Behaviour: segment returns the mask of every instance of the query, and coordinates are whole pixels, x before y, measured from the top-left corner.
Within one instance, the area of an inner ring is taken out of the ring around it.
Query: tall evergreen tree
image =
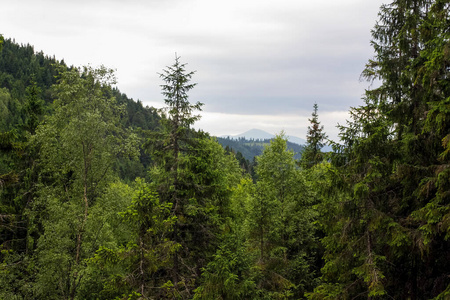
[[[352,298],[361,295],[368,298],[431,299],[445,299],[449,294],[449,254],[444,249],[449,248],[448,232],[449,198],[442,193],[447,187],[447,173],[444,166],[448,163],[446,139],[448,131],[448,113],[443,109],[448,101],[448,56],[445,49],[448,45],[448,1],[398,0],[381,7],[380,18],[373,31],[373,44],[376,55],[368,64],[363,75],[370,79],[380,79],[380,87],[366,92],[365,105],[351,110],[352,120],[340,131],[344,146],[334,158],[335,166],[340,167],[340,175],[334,179],[337,187],[342,187],[342,197],[339,205],[329,205],[325,229],[328,236],[324,239],[326,264],[324,268],[324,282],[311,297],[315,299],[332,298]]]
[[[315,165],[323,160],[323,153],[320,151],[325,144],[325,140],[327,139],[327,135],[324,131],[324,126],[319,124],[318,115],[318,106],[316,102],[313,107],[314,108],[311,119],[307,119],[310,121],[310,126],[308,126],[307,139],[307,144],[302,152],[302,156],[300,161],[300,165],[304,168],[308,169]]]
[[[186,64],[181,63],[177,55],[174,64],[168,67],[159,75],[165,83],[161,86],[167,107],[162,111],[168,114],[161,119],[162,132],[158,135],[154,145],[151,145],[155,151],[152,153],[159,156],[159,160],[157,164],[164,169],[166,173],[161,173],[165,178],[159,178],[159,183],[158,190],[163,201],[172,203],[172,214],[178,219],[174,226],[172,239],[176,243],[181,243],[181,231],[182,223],[180,223],[179,218],[184,212],[184,207],[187,201],[182,191],[183,189],[180,174],[183,168],[182,161],[182,155],[186,154],[188,145],[195,143],[193,133],[190,129],[194,122],[200,118],[192,113],[197,110],[201,110],[202,103],[190,104],[189,99],[188,92],[197,85],[190,82],[194,72],[187,72],[185,68]],[[177,286],[181,276],[180,267],[180,255],[177,251],[173,257],[173,261],[172,280],[174,285]],[[183,282],[184,285],[191,285],[192,283]]]
[[[166,108],[162,111],[163,115],[159,132],[153,133],[147,144],[154,162],[154,166],[150,172],[150,176],[162,202],[172,204],[171,212],[175,220],[170,238],[175,243],[181,245],[173,255],[172,264],[166,268],[168,275],[166,285],[173,285],[173,294],[183,298],[188,298],[192,296],[203,267],[207,264],[215,250],[222,226],[229,213],[229,202],[230,186],[239,179],[240,170],[233,156],[225,154],[224,150],[217,142],[212,140],[204,133],[193,130],[191,126],[200,116],[193,113],[197,110],[201,110],[203,103],[190,104],[187,93],[196,85],[189,82],[194,72],[187,72],[177,56],[173,65],[168,67],[160,75],[164,82],[162,86],[162,93],[165,97]],[[220,172],[228,169],[228,174]]]

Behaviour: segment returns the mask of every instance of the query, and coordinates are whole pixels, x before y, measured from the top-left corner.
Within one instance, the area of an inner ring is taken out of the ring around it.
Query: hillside
[[[33,133],[39,123],[54,112],[53,102],[55,98],[52,86],[56,84],[58,75],[62,68],[73,69],[75,67],[66,65],[65,60],[60,61],[41,52],[36,52],[31,44],[18,44],[12,39],[4,39],[0,56],[0,132],[28,129]],[[125,128],[134,128],[140,139],[145,140],[145,135],[142,130],[154,130],[158,125],[160,117],[153,107],[144,107],[141,101],[132,99],[115,87],[108,87],[104,91],[107,96],[115,98],[123,111],[120,115],[120,123]],[[137,176],[145,176],[145,169],[150,163],[150,156],[141,148],[140,153],[140,164],[124,158],[120,159],[116,166],[122,179],[133,179]],[[0,172],[4,166],[0,165]]]
[[[236,139],[228,137],[218,137],[218,141],[224,148],[228,146],[236,152],[241,152],[244,158],[250,161],[252,161],[256,155],[257,156],[261,155],[263,150],[266,146],[270,145],[271,138],[265,139],[255,139],[251,138],[249,139],[242,137]],[[300,159],[303,146],[288,141],[287,143],[288,149],[294,151],[294,159]]]
[[[378,84],[364,94],[361,105],[352,107],[345,126],[339,126],[340,144],[333,144],[336,151],[324,154],[320,149],[326,140],[315,103],[304,149],[280,136],[251,136],[212,138],[209,133],[194,129],[202,104],[188,102],[194,73],[185,69],[185,61],[175,54],[175,62],[160,73],[165,110],[155,110],[131,99],[117,90],[114,69],[87,67],[77,68],[35,52],[32,46],[21,46],[6,40],[0,59],[0,299],[305,299],[450,299],[450,63],[449,0],[437,1],[395,1],[382,7],[372,35],[373,54],[365,67],[362,77]],[[315,85],[332,92],[339,93],[318,77]],[[266,89],[265,85],[252,76],[259,89]],[[247,76],[233,69],[239,80]],[[246,102],[252,110],[260,103]],[[4,40],[0,34],[0,52]],[[221,76],[216,70],[209,75]],[[206,83],[212,90],[218,86]],[[296,99],[306,94],[303,89]]]
[[[229,137],[233,139],[235,139],[244,138],[248,140],[254,139],[255,140],[269,140],[275,138],[275,134],[272,134],[262,130],[254,128],[243,133],[236,135],[232,135],[234,136],[228,135],[222,136],[222,138],[226,138]],[[299,145],[303,145],[307,142],[303,139],[295,136],[290,135],[286,135],[288,141]]]
[[[44,101],[43,105],[49,110],[54,99],[51,89],[51,86],[57,82],[58,66],[66,66],[64,60],[59,61],[53,57],[46,55],[42,52],[35,52],[33,45],[19,45],[12,39],[5,39],[0,54],[0,89],[8,95],[0,98],[0,108],[5,106],[0,115],[8,119],[8,124],[4,124],[8,128],[0,128],[0,130],[7,130],[11,129],[25,121],[23,116],[20,111],[23,107],[29,94],[28,87],[34,84],[35,86],[36,97]],[[144,129],[152,129],[156,127],[158,123],[159,117],[154,108],[150,107],[144,107],[141,101],[137,101],[133,100],[116,88],[110,88],[108,93],[116,98],[119,104],[125,105],[127,113],[123,115],[122,123],[127,127],[138,127]],[[70,69],[75,68],[71,65]]]

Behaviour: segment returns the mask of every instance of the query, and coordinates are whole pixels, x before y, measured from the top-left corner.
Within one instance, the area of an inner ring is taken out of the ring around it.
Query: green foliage
[[[302,296],[305,291],[315,284],[310,265],[314,238],[314,230],[311,223],[314,217],[310,204],[309,193],[301,174],[293,158],[293,152],[287,150],[286,139],[282,135],[275,138],[258,159],[258,180],[255,185],[249,178],[241,179],[240,184],[232,190],[231,203],[231,218],[229,228],[211,261],[204,270],[202,276],[202,284],[196,290],[195,299],[240,299],[244,298],[259,299],[284,299]]]
[[[328,138],[324,131],[323,133],[324,127],[320,126],[320,122],[318,120],[318,106],[316,102],[314,105],[314,110],[312,114],[312,118],[309,120],[311,124],[308,128],[307,138],[307,142],[301,156],[300,164],[303,168],[308,169],[324,160],[324,155],[321,151],[322,147],[325,146],[325,140]]]
[[[186,64],[181,64],[179,60],[180,57],[176,56],[175,58],[175,62],[172,66],[168,66],[160,75],[161,79],[166,83],[161,85],[162,93],[165,97],[165,103],[167,106],[167,111],[170,121],[172,122],[173,130],[183,130],[183,128],[188,128],[196,121],[200,118],[200,116],[191,114],[196,110],[201,110],[203,104],[199,102],[192,104],[188,101],[188,92],[197,85],[190,83],[191,77],[196,72],[187,72],[185,68]]]
[[[427,299],[440,296],[448,285],[448,255],[444,249],[448,247],[447,239],[449,204],[447,197],[448,183],[446,149],[446,137],[448,130],[446,103],[448,96],[448,59],[445,54],[448,41],[448,1],[394,1],[381,7],[380,20],[373,31],[373,45],[377,56],[367,64],[363,76],[381,81],[380,87],[366,92],[365,105],[351,110],[352,121],[340,129],[343,147],[331,158],[336,168],[332,179],[337,188],[332,201],[321,208],[323,229],[326,234],[323,240],[326,264],[323,268],[323,284],[308,296],[312,299],[351,298],[362,295],[374,298],[396,298]]]
[[[145,297],[165,297],[167,293],[162,288],[167,282],[161,276],[170,265],[173,254],[179,249],[180,245],[175,243],[168,238],[176,221],[176,217],[171,216],[171,203],[160,203],[159,198],[153,187],[141,179],[137,179],[135,185],[135,192],[131,203],[126,209],[119,213],[121,220],[118,224],[124,228],[120,231],[129,235],[123,237],[121,244],[116,235],[116,244],[108,248],[101,246],[96,252],[90,263],[94,269],[105,270],[103,278],[103,290],[99,293],[102,299],[117,296],[124,297],[124,292],[138,294]]]
[[[253,257],[248,254],[247,247],[243,240],[243,235],[237,232],[227,236],[214,255],[212,260],[202,272],[202,285],[195,290],[195,295],[193,299],[245,299],[254,298],[256,294],[256,285],[252,278],[252,263]]]
[[[27,96],[26,90],[33,80],[41,90],[40,96],[47,104],[51,103],[53,99],[49,89],[52,84],[56,83],[56,77],[57,73],[56,66],[60,64],[64,65],[63,61],[58,61],[54,58],[46,56],[41,52],[35,52],[32,46],[28,45],[19,45],[10,39],[6,39],[3,44],[3,49],[0,53],[0,87],[8,89],[12,97],[20,103],[24,103]]]
[[[19,45],[7,38],[4,42],[4,48],[0,55],[0,89],[4,89],[0,94],[0,131],[6,131],[14,129],[32,132],[45,114],[52,113],[51,104],[55,98],[55,94],[50,87],[57,82],[59,66],[65,66],[64,61],[58,61],[51,57],[46,56],[41,52],[35,52],[31,45]],[[118,104],[123,106],[125,111],[120,116],[122,127],[136,129],[153,130],[158,126],[159,118],[156,109],[149,107],[143,107],[142,102],[130,99],[116,88],[105,86],[103,92],[107,98],[115,98]],[[131,183],[137,175],[145,177],[145,172],[125,158],[119,158],[118,164],[115,168],[119,169],[121,178],[125,178]],[[140,163],[146,167],[150,164],[148,155],[141,150]],[[145,136],[142,132],[136,132],[141,139]],[[9,95],[4,96],[3,91],[7,91]]]
[[[242,137],[237,139],[235,139],[228,137],[224,138],[218,137],[218,142],[225,148],[227,147],[233,151],[235,151],[237,155],[241,154],[245,159],[251,162],[254,161],[254,158],[261,155],[265,147],[270,144],[271,139],[247,139]],[[294,151],[294,159],[301,159],[301,154],[300,154],[303,150],[303,146],[298,144],[287,141],[287,145],[290,150]]]
[[[34,261],[29,255],[35,247],[36,235],[30,221],[28,210],[36,194],[36,185],[39,168],[36,163],[37,151],[30,142],[30,137],[42,116],[43,112],[38,109],[32,112],[24,110],[17,100],[12,99],[7,89],[0,89],[0,105],[5,109],[1,111],[3,119],[0,123],[0,247],[2,251],[0,255],[0,262],[2,266],[0,272],[0,280],[3,286],[9,287],[0,293],[0,298],[21,297],[29,298],[32,294],[30,281],[35,277]],[[35,120],[33,125],[29,122],[30,116],[34,116]],[[28,96],[26,106],[31,96]],[[29,126],[25,126],[24,120]]]
[[[86,68],[81,72],[75,69],[66,70],[62,67],[60,78],[54,88],[56,99],[54,103],[54,113],[46,119],[45,124],[37,128],[34,140],[40,148],[40,161],[43,168],[39,190],[39,200],[34,203],[35,213],[39,213],[44,233],[39,239],[37,249],[37,264],[39,272],[36,281],[35,291],[39,297],[50,298],[67,298],[74,299],[85,282],[85,274],[89,272],[84,260],[92,256],[99,242],[100,233],[90,226],[91,221],[105,223],[95,218],[95,208],[101,196],[106,190],[111,179],[112,167],[118,156],[125,155],[136,156],[136,137],[120,127],[120,115],[122,108],[115,103],[115,99],[106,97],[103,92],[114,82],[113,73],[105,68],[97,69]]]
[[[160,74],[166,108],[159,111],[129,99],[116,88],[113,71],[103,68],[67,68],[64,63],[35,52],[33,48],[0,38],[0,151],[0,299],[296,299],[306,297],[310,299],[447,299],[449,295],[450,191],[449,155],[450,151],[449,17],[450,4],[445,0],[395,0],[381,7],[379,21],[372,32],[375,57],[369,61],[362,76],[370,80],[379,80],[380,86],[366,92],[363,105],[350,110],[351,119],[340,130],[341,144],[333,144],[335,152],[325,158],[320,150],[326,137],[318,119],[318,106],[314,105],[307,145],[300,164],[282,133],[263,148],[263,141],[242,141],[245,145],[239,149],[230,144],[225,150],[205,133],[191,129],[203,105],[189,103],[188,94],[195,86],[191,81],[193,75],[178,58]],[[251,164],[245,157],[259,146],[262,150]]]
[[[110,299],[123,294],[126,286],[131,297],[138,297],[127,282],[118,280],[122,274],[125,278],[127,269],[125,265],[111,269],[102,268],[91,261],[97,248],[116,250],[128,245],[133,232],[128,224],[122,222],[117,213],[125,210],[130,203],[131,189],[117,180],[116,171],[120,170],[120,176],[130,182],[138,175],[143,176],[150,161],[149,155],[140,155],[141,161],[137,163],[139,137],[127,127],[154,129],[159,118],[154,108],[144,108],[140,102],[135,102],[110,86],[114,81],[113,74],[105,68],[95,70],[91,68],[65,68],[64,63],[35,52],[31,46],[18,45],[7,39],[0,55],[0,191],[0,279],[1,287],[0,298],[10,299],[53,298],[82,299],[93,298]]]
[[[314,231],[313,222],[315,218],[315,214],[312,209],[312,196],[300,171],[296,166],[293,156],[293,152],[288,150],[285,137],[281,134],[275,138],[258,159],[257,172],[258,179],[255,196],[250,206],[249,224],[250,234],[259,245],[259,266],[262,271],[263,277],[260,283],[263,288],[275,293],[290,294],[301,297],[305,291],[315,285],[310,263],[314,241]]]
[[[179,207],[178,215],[172,214],[177,217],[177,225],[182,233],[182,238],[179,238],[179,242],[182,247],[179,251],[179,259],[191,266],[197,266],[198,270],[206,265],[215,251],[222,232],[228,228],[227,219],[231,216],[230,199],[233,187],[238,184],[242,172],[233,155],[226,155],[224,150],[215,140],[205,137],[197,140],[196,144],[189,147],[188,154],[179,155],[178,176],[179,187],[177,194],[183,197],[178,203]],[[166,178],[169,174],[164,169],[154,168],[151,174],[155,185],[160,191],[160,195],[166,196],[171,194],[162,189],[165,182],[174,178]],[[198,279],[201,273],[190,273],[184,267],[179,269],[179,275],[184,283]],[[175,289],[180,289],[179,285],[175,285]]]
[[[233,155],[227,155],[221,146],[206,134],[194,131],[190,127],[200,117],[194,114],[194,110],[200,110],[202,103],[190,104],[186,93],[196,85],[189,83],[193,72],[186,72],[185,65],[180,63],[177,56],[174,65],[168,67],[161,76],[165,83],[162,88],[167,106],[163,111],[168,114],[163,114],[159,131],[152,133],[146,145],[154,162],[149,175],[162,203],[171,204],[171,214],[175,219],[173,230],[168,236],[169,240],[180,246],[174,253],[171,264],[162,276],[167,284],[167,292],[175,297],[188,298],[192,296],[194,290],[198,285],[201,269],[208,264],[216,250],[223,230],[227,230],[227,219],[231,216],[230,207],[230,197],[233,186],[238,184],[242,172]]]
[[[4,89],[0,89],[0,127],[1,131],[7,131],[11,129],[9,125],[13,123],[11,120],[12,116],[12,113],[10,113],[9,109],[12,105],[11,104],[11,97],[7,89],[3,88]]]
[[[23,128],[27,131],[32,135],[36,133],[35,132],[37,127],[41,121],[44,114],[44,109],[45,105],[44,101],[40,98],[41,90],[33,80],[30,86],[26,88],[27,98],[26,96],[26,101],[23,108],[24,112],[23,114],[25,117]]]

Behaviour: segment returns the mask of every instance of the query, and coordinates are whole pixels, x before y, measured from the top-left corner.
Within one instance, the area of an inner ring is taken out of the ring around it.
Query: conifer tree
[[[341,135],[344,146],[333,158],[334,165],[340,169],[334,180],[336,187],[341,187],[339,204],[323,206],[328,215],[324,222],[327,235],[324,239],[326,264],[323,270],[324,283],[309,297],[313,299],[334,298],[351,298],[363,295],[368,298],[423,299],[445,299],[449,294],[450,281],[448,275],[449,265],[448,252],[442,251],[449,248],[448,232],[449,200],[442,192],[448,187],[447,174],[443,167],[449,159],[445,156],[448,112],[444,109],[449,98],[448,81],[448,57],[445,50],[448,42],[448,1],[432,1],[411,0],[407,1],[394,1],[381,7],[380,18],[373,31],[373,44],[376,54],[374,59],[369,61],[363,75],[370,79],[380,79],[381,86],[366,92],[364,105],[350,111],[352,118],[345,127],[341,127]]]
[[[201,117],[194,112],[200,110],[203,104],[199,102],[191,104],[188,98],[188,92],[197,85],[189,82],[194,72],[188,72],[177,56],[173,65],[168,67],[160,75],[163,80],[162,91],[167,106],[162,112],[160,131],[153,133],[147,144],[154,161],[154,166],[149,173],[162,203],[172,203],[171,213],[175,220],[171,234],[169,238],[180,247],[173,253],[172,264],[166,268],[166,286],[172,287],[170,293],[178,297],[187,298],[191,297],[201,273],[201,268],[205,266],[211,258],[219,241],[220,230],[229,214],[229,201],[231,185],[237,184],[241,172],[233,155],[227,155],[220,145],[206,134],[200,131],[195,131],[190,127]]]
[[[196,142],[190,127],[200,116],[192,114],[195,110],[201,110],[202,103],[190,104],[189,99],[188,92],[197,85],[189,82],[195,72],[187,72],[185,68],[186,64],[181,63],[178,56],[175,56],[175,63],[163,71],[160,76],[164,83],[161,87],[165,100],[166,108],[162,111],[163,115],[161,122],[161,132],[157,133],[149,145],[152,149],[153,155],[157,156],[157,167],[165,170],[158,173],[163,176],[154,175],[158,177],[158,189],[162,201],[172,203],[172,214],[177,220],[174,225],[172,239],[176,244],[181,242],[181,225],[179,218],[184,212],[184,208],[187,200],[183,194],[183,188],[180,176],[183,168],[183,156],[187,151],[188,146]],[[173,283],[177,290],[180,279],[183,285],[191,285],[191,283],[186,283],[180,271],[180,252],[175,252],[173,256],[173,265],[171,273]]]
[[[320,151],[325,144],[327,137],[326,133],[324,131],[324,125],[321,126],[318,117],[318,106],[316,102],[313,107],[314,108],[311,119],[307,119],[312,123],[308,126],[307,139],[307,143],[302,153],[300,164],[303,168],[307,169],[310,168],[323,160],[323,153]]]

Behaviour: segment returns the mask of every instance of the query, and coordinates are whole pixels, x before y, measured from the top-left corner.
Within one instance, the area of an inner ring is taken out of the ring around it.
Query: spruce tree
[[[173,253],[172,264],[165,269],[165,287],[171,287],[165,295],[186,298],[191,297],[200,277],[202,268],[206,266],[216,249],[219,239],[221,229],[229,215],[229,199],[232,185],[237,184],[241,172],[233,155],[225,155],[225,150],[205,133],[190,128],[201,117],[194,112],[200,110],[203,104],[199,102],[193,104],[189,102],[188,92],[197,84],[189,82],[194,72],[186,72],[185,64],[181,64],[178,56],[173,65],[168,67],[160,75],[164,82],[162,86],[162,93],[165,97],[166,108],[161,111],[162,115],[159,131],[153,133],[147,144],[155,164],[150,172],[150,177],[162,203],[171,203],[171,213],[175,220],[172,231],[169,238],[180,247]]]
[[[311,119],[308,119],[311,125],[308,126],[307,139],[307,143],[302,153],[300,164],[303,168],[307,169],[310,168],[323,160],[324,157],[321,151],[322,148],[325,144],[327,137],[326,133],[324,131],[324,125],[321,126],[318,117],[318,106],[316,102],[313,107],[314,108]]]
[[[379,20],[372,33],[375,58],[369,61],[362,75],[371,80],[379,79],[381,83],[379,87],[366,92],[364,105],[350,110],[352,120],[345,126],[341,127],[341,142],[344,146],[333,157],[334,166],[340,169],[333,180],[340,193],[339,202],[335,205],[326,204],[323,208],[327,217],[322,221],[327,235],[323,240],[326,251],[325,255],[326,263],[323,269],[323,284],[310,295],[311,299],[336,298],[354,298],[362,295],[369,298],[422,299],[444,299],[449,296],[450,282],[447,272],[450,268],[448,252],[449,242],[448,237],[449,199],[444,191],[448,189],[447,155],[448,110],[443,109],[447,104],[449,95],[448,84],[448,56],[445,49],[448,45],[448,1],[398,0],[381,7]]]

